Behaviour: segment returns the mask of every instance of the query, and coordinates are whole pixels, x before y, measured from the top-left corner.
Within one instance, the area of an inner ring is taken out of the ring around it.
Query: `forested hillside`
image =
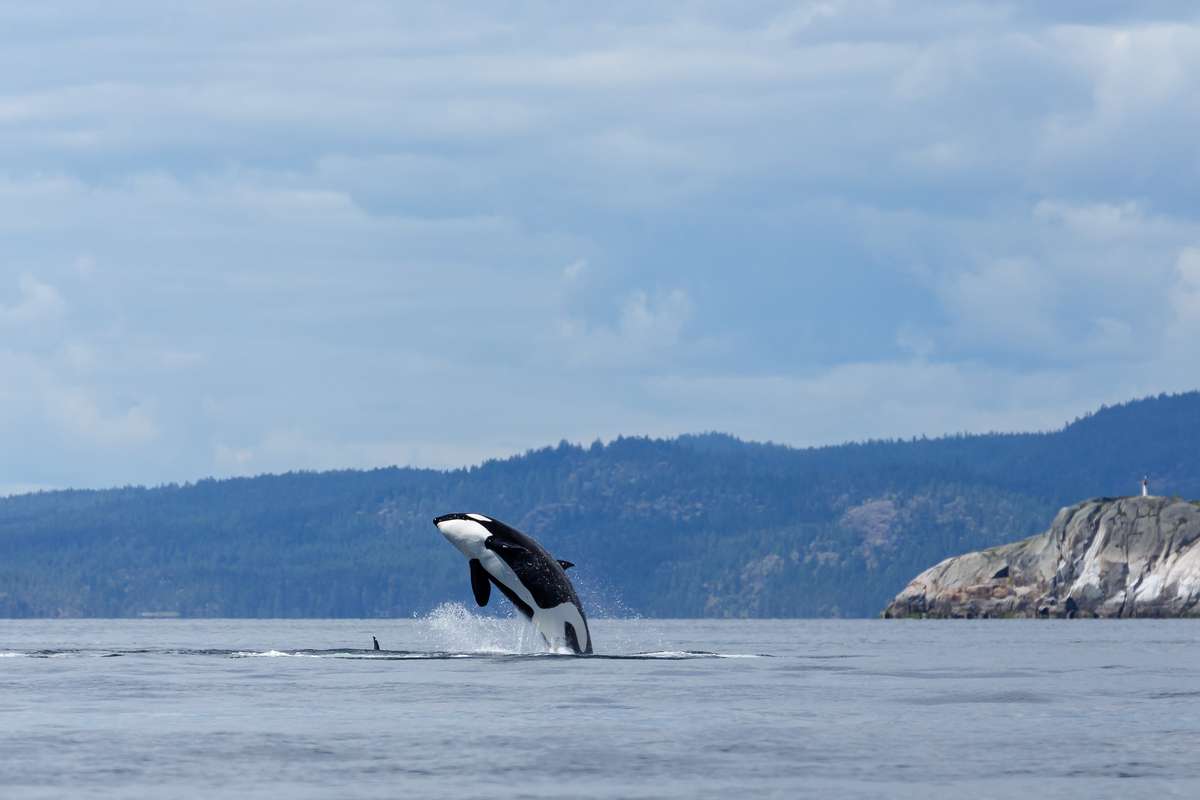
[[[290,474],[157,487],[39,493],[0,500],[0,616],[132,616],[147,612],[176,612],[184,616],[386,616],[422,613],[443,600],[470,601],[467,566],[431,525],[431,517],[449,511],[477,511],[498,517],[537,537],[556,555],[579,565],[571,572],[591,613],[673,616],[859,616],[876,614],[910,577],[946,556],[1014,540],[1044,530],[1059,507],[1090,496],[1131,494],[1143,472],[1151,475],[1155,492],[1200,498],[1200,393],[1146,399],[1100,411],[1052,433],[969,436],[867,443],[801,450],[708,434],[661,440],[630,438],[584,447],[565,444],[459,471],[390,469]]]

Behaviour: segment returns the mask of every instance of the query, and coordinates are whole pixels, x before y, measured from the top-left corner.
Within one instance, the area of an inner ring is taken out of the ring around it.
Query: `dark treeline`
[[[1152,398],[1101,410],[1054,433],[982,435],[865,443],[804,450],[742,441],[716,433],[668,440],[623,438],[606,445],[552,447],[454,472],[402,468],[290,474],[159,487],[39,493],[0,500],[0,616],[126,616],[166,611],[186,616],[342,617],[411,615],[448,600],[470,602],[466,564],[432,527],[431,517],[449,511],[480,511],[508,521],[537,537],[557,556],[579,564],[571,573],[593,613],[669,616],[873,616],[914,574],[947,556],[1024,537],[1045,529],[1058,508],[1088,496],[1133,494],[1143,473],[1150,473],[1156,493],[1200,497],[1200,393]]]

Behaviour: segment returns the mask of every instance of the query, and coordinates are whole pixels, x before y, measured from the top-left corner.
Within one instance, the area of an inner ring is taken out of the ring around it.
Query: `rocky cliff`
[[[947,559],[917,576],[884,610],[883,617],[1161,617],[1200,616],[1200,504],[1172,498],[1132,497],[1094,499],[1061,510],[1048,531],[1020,542]]]

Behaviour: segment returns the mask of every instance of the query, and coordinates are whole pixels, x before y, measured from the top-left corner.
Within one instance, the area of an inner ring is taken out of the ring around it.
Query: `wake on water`
[[[0,650],[0,658],[120,657],[125,656],[210,656],[234,658],[325,658],[371,660],[424,660],[478,658],[513,659],[559,657],[605,659],[653,659],[676,660],[703,658],[754,658],[760,654],[736,654],[666,649],[648,652],[614,652],[580,656],[567,650],[557,651],[550,649],[532,624],[520,616],[499,617],[477,615],[461,603],[443,603],[423,617],[417,618],[413,649],[398,650],[289,648],[239,649],[49,649],[22,651]]]
[[[541,635],[529,621],[519,616],[485,616],[474,613],[462,603],[451,602],[441,604],[423,617],[415,618],[418,625],[416,640],[419,650],[302,650],[288,651],[272,650],[257,652],[241,651],[230,654],[236,657],[288,657],[374,659],[391,660],[473,658],[499,658],[510,659],[556,657],[615,659],[652,659],[735,658],[758,657],[754,654],[726,654],[697,651],[669,650],[627,653],[598,653],[582,657],[567,649],[556,650],[548,647]]]

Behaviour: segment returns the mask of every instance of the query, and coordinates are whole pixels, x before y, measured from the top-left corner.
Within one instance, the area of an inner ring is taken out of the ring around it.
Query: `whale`
[[[433,522],[443,536],[467,558],[474,599],[480,607],[486,606],[490,599],[491,587],[495,586],[540,633],[553,650],[569,650],[575,654],[592,654],[593,648],[587,621],[582,606],[566,572],[573,564],[568,561],[555,559],[533,538],[498,520],[478,513],[450,513],[435,518]]]

